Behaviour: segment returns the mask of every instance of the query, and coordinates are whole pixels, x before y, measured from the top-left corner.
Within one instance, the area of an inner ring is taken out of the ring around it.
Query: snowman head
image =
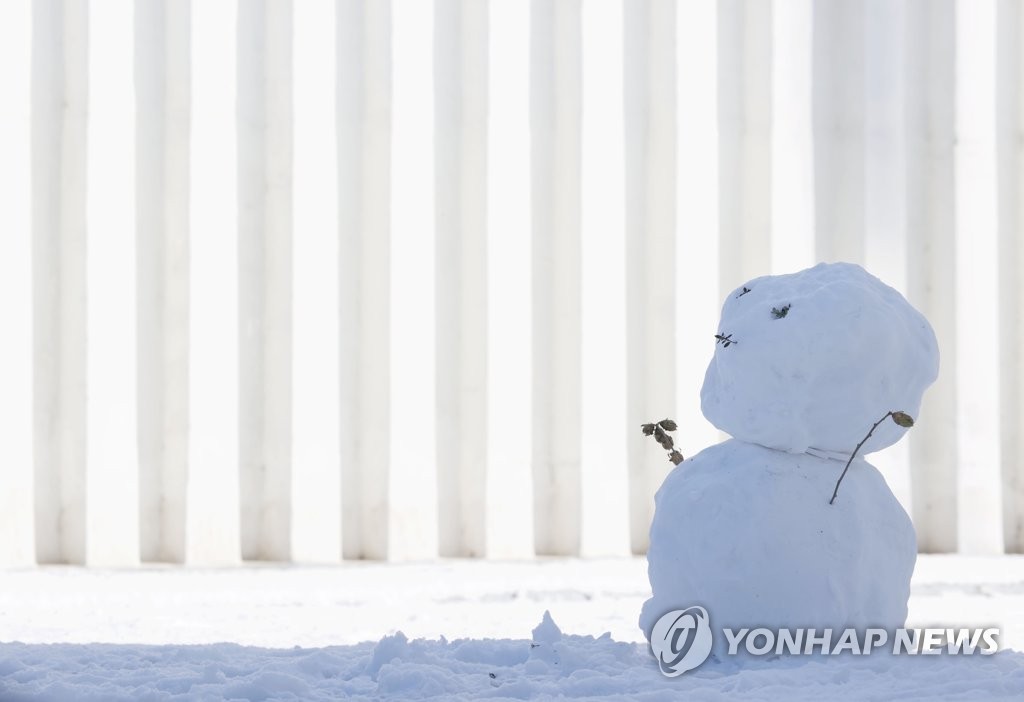
[[[707,370],[701,394],[702,412],[711,423],[739,440],[793,453],[815,451],[849,455],[875,421],[891,410],[901,410],[917,418],[924,391],[938,375],[939,355],[935,335],[927,320],[898,292],[856,265],[847,263],[821,264],[794,274],[762,277],[749,281],[728,296],[723,306],[714,356]],[[863,455],[897,442],[906,430],[892,422],[884,422],[861,449]]]

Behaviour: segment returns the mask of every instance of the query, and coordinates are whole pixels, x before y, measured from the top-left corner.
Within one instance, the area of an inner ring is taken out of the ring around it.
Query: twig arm
[[[861,448],[872,435],[875,429],[887,419],[894,415],[894,411],[888,411],[882,418],[875,422],[865,437],[858,443],[846,464],[835,486],[833,494],[829,502],[830,505],[833,504],[837,496],[838,490],[841,483],[854,459]]]

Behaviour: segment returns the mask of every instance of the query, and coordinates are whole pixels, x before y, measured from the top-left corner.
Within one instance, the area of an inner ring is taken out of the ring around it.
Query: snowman
[[[717,658],[725,652],[724,628],[814,629],[894,629],[903,626],[916,554],[916,536],[910,520],[879,472],[862,457],[896,443],[908,429],[884,418],[895,410],[917,418],[924,390],[938,377],[938,347],[929,323],[901,294],[852,263],[821,264],[795,274],[755,278],[729,294],[723,306],[714,355],[707,370],[701,394],[702,412],[712,424],[733,437],[681,463],[670,473],[656,494],[648,557],[652,596],[643,606],[639,624],[648,639],[661,615],[699,604],[710,614]],[[847,462],[851,463],[834,500],[829,501]]]

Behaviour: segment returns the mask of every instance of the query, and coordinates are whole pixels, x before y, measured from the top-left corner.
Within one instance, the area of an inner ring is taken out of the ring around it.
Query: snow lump
[[[739,440],[793,453],[850,453],[871,426],[889,410],[902,410],[916,419],[924,391],[937,378],[939,357],[936,338],[928,322],[901,294],[853,263],[821,264],[795,274],[759,277],[730,294],[723,307],[718,333],[732,343],[718,343],[701,391],[701,410],[712,424]],[[896,443],[906,431],[892,422],[884,422],[860,451],[864,455]]]
[[[828,502],[843,463],[806,454],[794,455],[731,439],[702,451],[673,470],[658,491],[648,554],[649,576],[654,595],[644,604],[639,625],[648,637],[657,619],[667,611],[698,604],[708,610],[719,654],[726,643],[720,629],[814,627],[838,632],[848,627],[894,629],[904,624],[916,555],[916,537],[909,518],[876,469],[858,458],[852,465],[834,505]]]

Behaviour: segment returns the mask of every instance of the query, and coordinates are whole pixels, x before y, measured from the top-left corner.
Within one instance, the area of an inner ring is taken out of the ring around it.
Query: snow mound
[[[849,454],[876,421],[890,410],[902,410],[916,419],[924,391],[938,375],[939,355],[935,336],[927,320],[899,293],[856,265],[847,263],[821,264],[794,274],[755,278],[730,294],[724,304],[718,333],[729,341],[719,341],[705,377],[701,395],[703,413],[712,424],[740,440],[794,453]],[[891,422],[884,422],[860,451],[864,455],[898,442],[906,430]]]
[[[844,463],[807,455],[794,455],[731,439],[707,449],[673,469],[657,493],[648,556],[648,572],[653,594],[643,607],[639,624],[648,638],[656,620],[666,612],[700,604],[709,611],[716,653],[726,645],[720,629],[813,627],[838,629],[876,627],[894,630],[904,624],[916,554],[916,537],[910,520],[876,469],[859,458],[852,464],[834,504],[828,502]]]
[[[558,641],[559,663],[548,664],[529,657],[531,641],[519,639],[445,641],[395,637],[380,642],[312,649],[268,649],[231,644],[183,645],[42,644],[0,643],[0,699],[4,702],[218,702],[225,700],[325,702],[339,700],[524,700],[547,699],[584,700],[778,700],[888,699],[913,700],[1019,700],[1024,692],[1024,655],[1007,651],[988,656],[871,656],[821,659],[755,660],[738,672],[711,661],[679,678],[664,677],[643,645],[613,641],[608,637],[564,636]],[[369,671],[379,663],[375,676]]]

